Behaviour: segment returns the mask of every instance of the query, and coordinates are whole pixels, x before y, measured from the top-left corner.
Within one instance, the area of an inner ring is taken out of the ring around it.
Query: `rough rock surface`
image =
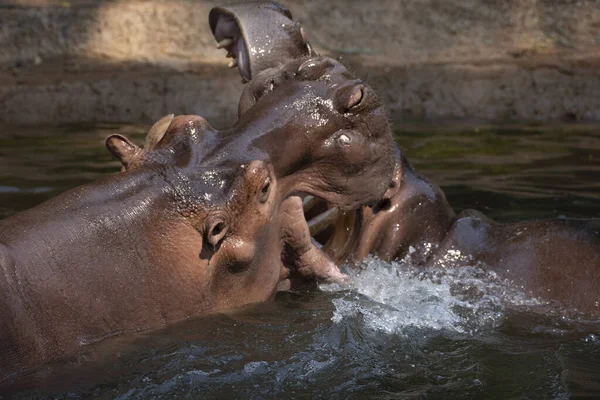
[[[321,53],[340,57],[376,88],[385,100],[394,119],[600,120],[600,0],[379,0],[375,1],[317,0],[279,0],[290,8],[296,19],[305,25],[311,41]],[[40,0],[5,0],[0,4],[0,123],[35,124],[102,121],[113,122],[150,122],[168,113],[195,113],[222,121],[233,120],[242,87],[236,71],[228,70],[223,52],[216,49],[206,21],[209,9],[224,2],[209,0],[84,0],[76,1]]]

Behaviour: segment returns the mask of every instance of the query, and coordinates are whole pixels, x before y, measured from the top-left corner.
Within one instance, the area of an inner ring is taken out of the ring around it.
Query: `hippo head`
[[[319,240],[327,243],[326,250],[338,261],[347,257],[355,244],[362,218],[361,204],[371,204],[384,197],[389,197],[398,184],[390,178],[395,164],[392,158],[394,147],[389,126],[381,103],[371,88],[355,77],[339,62],[325,57],[318,57],[306,38],[305,30],[292,19],[291,13],[284,6],[271,2],[252,2],[246,4],[212,9],[209,22],[218,47],[227,49],[229,57],[233,57],[230,67],[237,66],[243,82],[248,83],[241,97],[238,109],[240,120],[233,130],[234,141],[243,149],[259,157],[267,157],[274,166],[283,195],[291,192],[311,194],[317,198],[305,197],[305,205],[311,233],[320,235]],[[225,146],[230,155],[236,154],[235,149]],[[259,148],[264,154],[256,154]],[[338,210],[337,206],[347,210]]]
[[[266,160],[273,165],[283,198],[291,194],[311,194],[343,209],[353,209],[379,200],[390,185],[394,167],[392,134],[385,111],[377,95],[367,84],[353,76],[341,63],[326,57],[312,57],[294,60],[279,67],[264,70],[246,85],[240,100],[238,121],[231,129],[221,132],[219,143],[207,152],[207,164],[217,164],[235,159],[258,158]]]
[[[205,148],[220,135],[203,118],[196,116],[167,116],[164,120],[170,121],[167,129],[160,123],[163,128],[151,129],[146,141],[148,147],[140,148],[121,135],[111,135],[106,140],[107,147],[122,163],[127,174],[142,169],[154,171],[168,183],[171,201],[165,206],[165,212],[173,210],[184,218],[202,238],[203,245],[192,250],[176,242],[170,251],[172,257],[191,252],[205,262],[213,300],[218,308],[225,308],[266,300],[278,289],[288,289],[293,283],[301,283],[308,280],[339,280],[344,278],[330,259],[314,245],[306,225],[296,225],[297,217],[302,218],[302,201],[297,197],[281,199],[279,184],[273,165],[262,159],[231,160],[218,164],[206,162]]]
[[[173,119],[167,132],[152,127],[147,139],[149,149],[139,149],[122,137],[114,136],[107,141],[108,148],[120,158],[126,167],[133,168],[144,160],[156,157],[153,153],[168,143],[174,149],[177,129],[188,130],[188,137],[196,137],[197,148],[192,152],[182,149],[182,157],[194,157],[196,163],[216,168],[227,168],[233,165],[245,165],[254,160],[260,160],[271,166],[277,185],[277,202],[281,203],[290,197],[311,195],[332,207],[338,207],[345,222],[340,224],[339,232],[348,231],[348,225],[358,224],[360,216],[355,211],[364,205],[378,202],[393,183],[395,160],[393,156],[394,148],[389,124],[381,102],[369,86],[352,75],[341,63],[326,57],[310,57],[291,61],[281,66],[264,70],[246,85],[240,101],[238,122],[228,130],[216,131],[202,118],[180,117]],[[329,242],[341,241],[344,245],[333,246],[348,251],[349,237]],[[339,261],[342,250],[331,253]],[[166,126],[159,121],[155,126]]]
[[[258,159],[226,170],[208,168],[212,178],[227,175],[234,177],[223,197],[211,203],[207,215],[199,229],[205,239],[200,258],[208,263],[207,267],[211,272],[209,293],[211,293],[217,309],[224,309],[269,299],[287,278],[287,273],[281,262],[281,246],[278,233],[281,225],[279,220],[275,219],[278,208],[273,191],[274,184],[273,172],[269,165]]]

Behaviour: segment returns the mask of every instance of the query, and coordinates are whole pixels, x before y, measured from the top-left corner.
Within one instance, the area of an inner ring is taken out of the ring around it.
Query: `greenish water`
[[[124,335],[89,346],[79,358],[32,372],[4,391],[19,398],[108,398],[123,399],[146,398],[375,398],[388,399],[433,398],[529,399],[600,397],[600,323],[593,321],[573,321],[558,315],[545,315],[534,309],[535,302],[484,272],[465,267],[450,271],[434,271],[432,276],[422,277],[409,265],[368,260],[360,274],[355,274],[350,291],[323,286],[320,290],[278,295],[277,301],[230,313],[199,318],[158,331]],[[501,221],[563,216],[600,217],[600,126],[565,126],[549,127],[515,127],[491,128],[434,126],[402,127],[396,138],[416,168],[441,186],[455,209],[476,208]],[[112,132],[124,133],[140,142],[146,129],[132,126],[100,126],[80,128],[0,130],[0,219],[30,207],[70,188],[120,170],[103,146],[103,139]]]

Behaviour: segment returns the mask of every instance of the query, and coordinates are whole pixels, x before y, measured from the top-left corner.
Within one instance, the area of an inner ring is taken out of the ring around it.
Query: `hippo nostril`
[[[381,211],[386,211],[390,209],[391,207],[391,203],[390,199],[383,199],[377,203],[372,207],[374,215]]]
[[[320,78],[332,68],[333,68],[332,60],[324,58],[311,58],[301,64],[296,71],[296,77],[300,80],[316,80]]]
[[[355,88],[351,94],[346,107],[349,110],[358,105],[359,105],[363,98],[364,94],[364,90],[362,86],[359,86]]]
[[[207,236],[207,240],[212,246],[216,248],[223,239],[227,233],[228,229],[228,225],[223,220],[219,219],[214,220],[209,222],[209,227]]]
[[[221,222],[214,227],[211,233],[213,236],[217,236],[218,235],[222,232],[224,228],[224,224]]]

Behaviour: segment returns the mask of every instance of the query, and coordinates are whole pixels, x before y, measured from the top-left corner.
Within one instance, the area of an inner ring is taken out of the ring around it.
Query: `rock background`
[[[290,8],[296,20],[305,26],[309,39],[320,53],[340,58],[376,88],[384,99],[393,119],[408,120],[567,120],[600,121],[600,0],[298,0],[279,0]],[[216,124],[228,124],[235,119],[238,98],[243,87],[236,71],[227,69],[223,50],[216,50],[207,22],[208,10],[224,1],[200,0],[89,0],[71,1],[39,0],[0,0],[0,124],[47,124],[87,122],[151,122],[170,112],[200,114]]]

